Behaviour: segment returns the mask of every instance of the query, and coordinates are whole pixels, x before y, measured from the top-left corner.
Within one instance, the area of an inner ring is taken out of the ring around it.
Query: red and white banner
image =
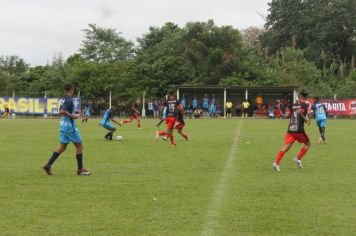
[[[350,99],[346,100],[321,100],[322,103],[324,103],[328,111],[328,113],[329,115],[346,116],[356,115],[356,99]],[[308,99],[311,104],[315,103],[314,102],[314,99]]]

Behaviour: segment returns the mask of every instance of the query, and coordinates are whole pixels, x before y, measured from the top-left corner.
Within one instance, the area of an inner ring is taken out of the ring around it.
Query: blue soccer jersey
[[[71,118],[67,116],[62,115],[60,121],[60,131],[65,132],[78,131],[75,121]],[[74,114],[74,105],[72,97],[68,96],[65,96],[64,100],[62,102],[60,109],[61,110],[65,111],[71,114]]]
[[[315,119],[318,120],[326,120],[327,118],[327,110],[324,104],[320,103],[315,103],[312,107],[314,114]]]
[[[205,97],[204,99],[203,97],[203,104],[202,105],[205,110],[206,108],[207,110],[208,106],[209,99]]]
[[[90,116],[91,115],[92,107],[91,109],[91,104],[89,103],[87,103],[85,107],[85,114],[86,116]]]
[[[105,113],[103,118],[101,122],[102,125],[104,125],[108,123],[110,123],[110,121],[113,117],[114,115],[112,110],[110,109],[112,108],[108,109]]]

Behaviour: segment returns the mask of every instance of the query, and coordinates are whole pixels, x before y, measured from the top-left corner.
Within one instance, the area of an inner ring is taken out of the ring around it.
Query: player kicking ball
[[[114,119],[114,111],[116,111],[116,107],[114,106],[110,107],[105,113],[103,118],[100,124],[103,127],[109,131],[104,137],[106,140],[111,141],[113,140],[113,134],[116,130],[116,128],[112,125],[110,121],[112,121],[120,126],[122,125]]]
[[[280,172],[280,162],[285,154],[289,151],[295,141],[299,142],[304,144],[298,155],[294,159],[296,165],[300,168],[302,168],[302,159],[308,151],[311,145],[309,138],[305,131],[304,125],[306,122],[309,127],[310,121],[308,117],[308,110],[309,106],[306,102],[307,96],[308,98],[308,93],[304,91],[300,92],[301,98],[293,105],[292,112],[292,116],[291,116],[287,133],[285,137],[285,144],[278,154],[277,158],[273,164],[274,171]]]
[[[120,125],[127,124],[125,123],[130,123],[134,120],[138,121],[137,122],[137,128],[140,129],[141,129],[140,120],[140,113],[138,109],[139,106],[141,102],[141,99],[138,98],[132,105],[131,108],[130,118],[122,121],[121,120]]]
[[[325,138],[325,134],[327,123],[327,114],[328,114],[326,106],[322,103],[320,101],[320,97],[316,97],[315,100],[314,104],[312,107],[313,113],[314,111],[314,117],[316,121],[317,125],[319,129],[320,137],[318,141],[318,144],[320,144],[323,142],[325,144],[327,143]]]
[[[68,144],[72,142],[76,148],[77,171],[77,175],[82,175],[87,176],[92,173],[83,168],[83,147],[81,137],[78,129],[76,125],[75,120],[80,117],[79,112],[74,111],[74,105],[72,96],[74,92],[74,86],[71,84],[65,84],[64,87],[65,93],[65,97],[63,103],[60,108],[59,114],[61,115],[60,126],[60,144],[56,151],[52,155],[48,162],[43,168],[48,175],[52,175],[51,168],[54,163],[59,156],[66,150]]]
[[[183,115],[184,117],[184,110],[182,106],[179,101],[180,100],[176,100],[172,92],[168,95],[168,99],[165,103],[166,110],[165,115],[165,119],[167,127],[167,131],[157,131],[155,136],[157,141],[161,135],[165,137],[168,136],[170,140],[172,148],[173,147],[177,146],[176,145],[174,141],[173,130],[175,124],[177,119],[178,113],[179,110]]]

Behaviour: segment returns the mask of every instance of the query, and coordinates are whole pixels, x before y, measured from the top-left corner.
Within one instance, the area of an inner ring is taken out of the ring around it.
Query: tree
[[[100,63],[117,61],[115,60],[124,61],[130,59],[133,55],[133,43],[128,41],[119,34],[115,29],[98,27],[94,24],[89,24],[89,28],[83,30],[85,34],[80,51],[81,55],[87,60],[94,61]]]
[[[269,5],[269,13],[265,27],[267,31],[261,38],[264,46],[268,46],[273,53],[282,47],[291,46],[293,39],[298,48],[306,50],[306,57],[310,60],[317,62],[320,69],[324,64],[330,65],[335,58],[340,62],[345,61],[351,61],[351,57],[356,54],[356,0],[273,0]]]

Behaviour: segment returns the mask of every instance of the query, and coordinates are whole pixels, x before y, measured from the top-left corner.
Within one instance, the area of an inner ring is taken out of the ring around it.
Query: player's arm
[[[306,111],[302,108],[298,111],[298,116],[301,117],[304,121],[306,123],[309,125],[310,125],[310,120],[308,115],[306,115],[302,114]]]
[[[59,112],[59,114],[65,116],[69,117],[73,119],[75,119],[79,118],[79,114],[72,114],[67,111],[63,109],[62,108]]]
[[[110,118],[111,121],[119,125],[121,125],[120,122],[116,121],[113,116],[112,118]]]
[[[135,109],[137,108],[133,105],[135,104],[132,104],[132,111],[133,109],[135,113],[139,114],[141,113],[137,110],[139,109]]]
[[[185,112],[183,107],[182,104],[178,104],[178,108],[182,114],[184,116],[185,116]]]

